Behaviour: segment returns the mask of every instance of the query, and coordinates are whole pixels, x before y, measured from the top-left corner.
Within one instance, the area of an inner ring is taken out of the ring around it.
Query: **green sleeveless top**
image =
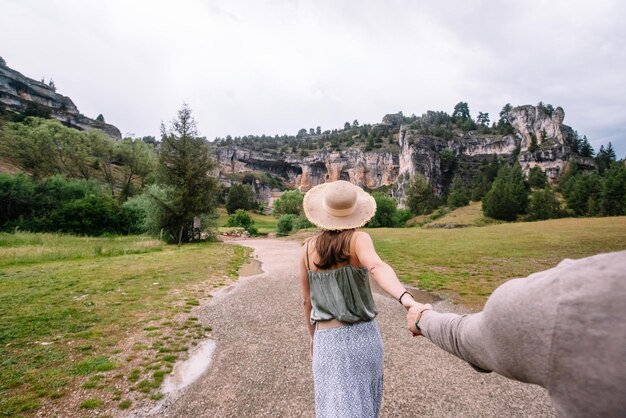
[[[333,319],[348,323],[353,323],[361,321],[370,321],[376,317],[377,311],[371,291],[368,271],[364,268],[356,268],[350,265],[346,265],[332,270],[311,271],[308,262],[308,248],[307,250],[307,264],[312,308],[310,319],[311,323]]]

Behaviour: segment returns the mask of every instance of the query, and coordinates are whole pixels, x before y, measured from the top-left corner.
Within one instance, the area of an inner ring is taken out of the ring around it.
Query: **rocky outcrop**
[[[533,136],[537,139],[537,145],[541,145],[545,141],[552,139],[559,144],[571,144],[573,133],[572,129],[562,124],[566,113],[560,106],[551,111],[542,106],[525,105],[514,108],[507,115],[508,120],[522,140],[521,145],[522,151],[529,147]]]
[[[69,97],[56,93],[54,88],[42,82],[31,79],[8,67],[0,62],[0,103],[9,111],[20,113],[26,113],[34,108],[40,109],[67,126],[80,130],[99,129],[116,139],[121,139],[121,133],[115,126],[94,120],[82,115]]]
[[[439,194],[444,194],[451,179],[450,158],[454,160],[456,171],[470,183],[482,164],[498,155],[512,163],[517,159],[526,173],[534,166],[540,166],[547,174],[550,181],[557,181],[573,159],[584,166],[593,167],[593,161],[573,154],[570,145],[576,140],[574,130],[563,124],[564,112],[560,106],[550,113],[545,107],[521,106],[511,110],[508,117],[516,133],[507,135],[480,134],[476,131],[464,133],[456,130],[456,136],[450,139],[421,134],[407,125],[397,125],[395,133],[391,129],[399,123],[401,115],[386,115],[382,124],[375,125],[389,130],[397,139],[400,152],[364,151],[358,147],[339,151],[324,149],[306,157],[290,154],[279,154],[263,153],[235,147],[217,147],[216,154],[221,174],[244,173],[248,171],[268,172],[283,179],[286,186],[306,191],[320,183],[341,179],[371,190],[384,186],[391,186],[391,193],[402,202],[406,185],[415,175],[422,175],[431,182]],[[533,136],[537,139],[537,146],[529,150]],[[258,191],[266,197],[271,190]]]
[[[286,186],[305,191],[319,184],[340,179],[346,180],[365,188],[374,189],[395,183],[398,173],[398,154],[390,153],[365,152],[355,148],[342,151],[334,151],[325,149],[306,157],[294,155],[285,155],[279,156],[267,153],[263,153],[238,147],[219,147],[216,151],[216,157],[221,175],[251,172],[268,172],[282,179]]]

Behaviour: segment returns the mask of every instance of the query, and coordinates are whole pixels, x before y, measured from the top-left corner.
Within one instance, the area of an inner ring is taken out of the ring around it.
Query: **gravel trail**
[[[195,312],[202,322],[213,327],[212,338],[218,342],[211,367],[179,396],[163,403],[160,409],[151,415],[162,417],[314,417],[313,385],[308,350],[308,337],[303,317],[298,280],[298,257],[300,245],[293,241],[270,239],[251,239],[237,242],[255,249],[254,257],[262,262],[263,274],[240,279],[235,285],[224,290],[209,303]],[[487,417],[555,416],[546,391],[540,387],[511,381],[493,373],[481,374],[474,371],[470,366],[436,347],[424,338],[413,338],[405,328],[405,310],[393,299],[376,291],[375,299],[379,312],[378,320],[385,346],[385,390],[382,417]],[[434,307],[441,311],[451,311],[458,308],[439,301]]]

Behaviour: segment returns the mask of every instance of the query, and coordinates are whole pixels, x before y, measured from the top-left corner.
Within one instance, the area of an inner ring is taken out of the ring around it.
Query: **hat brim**
[[[321,229],[326,230],[344,230],[362,227],[375,215],[376,209],[376,202],[373,197],[358,186],[354,186],[357,193],[357,199],[355,211],[351,214],[346,216],[333,216],[324,209],[324,192],[330,183],[323,183],[314,187],[307,192],[304,198],[303,205],[305,215],[309,221]]]

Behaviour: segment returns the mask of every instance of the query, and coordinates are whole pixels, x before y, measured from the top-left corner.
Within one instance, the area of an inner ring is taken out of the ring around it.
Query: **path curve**
[[[263,274],[241,279],[234,286],[227,288],[196,313],[201,321],[213,327],[212,338],[218,342],[210,369],[176,399],[164,403],[158,412],[159,417],[314,417],[313,385],[308,350],[308,336],[304,321],[298,281],[298,265],[299,243],[287,240],[267,239],[253,239],[236,242],[254,249],[254,257],[262,262]],[[555,416],[546,391],[540,387],[511,381],[495,374],[479,374],[464,362],[441,350],[424,338],[412,338],[404,326],[405,318],[404,309],[392,298],[376,292],[375,299],[379,312],[378,320],[385,347],[385,389],[382,417],[434,416],[438,417],[535,416]],[[451,306],[439,301],[437,310],[450,310]]]

